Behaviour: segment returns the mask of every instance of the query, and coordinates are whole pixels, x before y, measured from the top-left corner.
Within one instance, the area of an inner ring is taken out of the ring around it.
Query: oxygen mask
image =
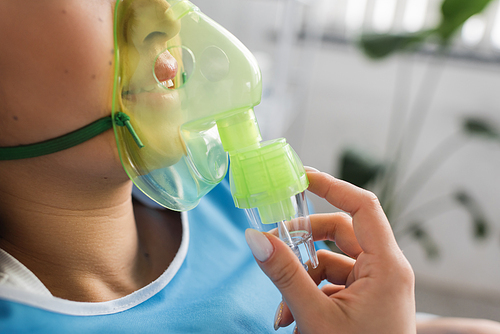
[[[273,231],[301,257],[299,249],[304,244],[306,254],[315,268],[317,264],[304,192],[308,185],[306,173],[298,157],[284,139],[263,142],[253,109],[261,100],[262,89],[260,70],[252,53],[235,37],[201,12],[197,7],[187,0],[117,0],[114,14],[114,43],[115,63],[112,114],[74,132],[40,143],[16,147],[0,148],[0,160],[21,159],[53,153],[79,144],[113,127],[122,165],[135,185],[154,201],[172,210],[185,211],[194,208],[203,196],[221,181],[227,172],[230,158],[230,187],[236,206],[246,210],[256,229]]]
[[[138,188],[158,203],[175,210],[188,210],[194,207],[204,195],[222,180],[228,168],[228,153],[230,158],[230,187],[236,206],[247,210],[253,226],[261,230],[273,230],[301,258],[300,246],[304,244],[304,252],[316,268],[317,263],[304,192],[308,185],[306,173],[298,157],[283,138],[263,143],[253,109],[260,102],[262,91],[260,70],[253,55],[241,42],[187,0],[121,0],[116,5],[115,20],[116,67],[113,110],[114,127],[121,159],[125,169]]]

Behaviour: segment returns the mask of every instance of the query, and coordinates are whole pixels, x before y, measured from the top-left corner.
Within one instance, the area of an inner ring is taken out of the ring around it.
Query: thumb
[[[263,271],[271,280],[280,291],[285,301],[290,309],[296,320],[299,318],[311,318],[316,315],[315,309],[323,295],[291,249],[283,242],[272,234],[264,233],[251,229],[247,229],[245,235],[247,242],[259,265]]]

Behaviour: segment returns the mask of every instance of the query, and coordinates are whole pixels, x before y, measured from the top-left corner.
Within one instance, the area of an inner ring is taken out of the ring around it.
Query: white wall
[[[500,320],[500,143],[473,140],[449,159],[436,173],[417,195],[412,203],[413,208],[436,197],[444,196],[460,188],[467,189],[481,204],[488,220],[492,224],[489,238],[480,243],[473,239],[469,214],[451,202],[442,204],[450,206],[450,210],[428,219],[426,224],[431,234],[439,244],[441,255],[438,260],[429,261],[420,246],[408,237],[401,238],[399,242],[415,271],[418,282],[429,289],[422,289],[424,293],[441,291],[444,295],[459,299],[458,304],[477,299],[485,301],[490,314],[472,313],[476,306],[468,312],[458,308],[459,315],[484,316]],[[379,63],[373,63],[365,59],[355,50],[348,48],[325,47],[322,51],[314,75],[316,86],[310,91],[305,130],[306,135],[300,143],[295,143],[305,164],[333,174],[338,174],[337,157],[343,148],[353,146],[364,150],[375,157],[382,157],[385,150],[387,129],[394,89],[397,61],[393,59]],[[481,65],[449,60],[444,70],[430,114],[426,123],[411,166],[415,166],[442,140],[459,127],[461,115],[470,113],[486,116],[500,127],[500,65]],[[414,74],[421,74],[425,65],[425,59],[418,59]],[[324,202],[314,198],[318,211],[329,211]],[[440,312],[432,307],[436,302],[420,301],[431,308],[423,311]],[[442,310],[442,314],[458,315],[450,311]],[[455,303],[443,303],[450,308],[456,307]],[[293,132],[288,137],[293,141]]]
[[[273,70],[276,66],[276,47],[269,38],[269,32],[274,30],[282,20],[283,1],[243,0],[199,0],[194,2],[206,13],[224,25],[255,52],[263,52],[272,66],[265,68],[263,79],[270,92],[257,111],[261,123],[274,108],[286,106],[292,114],[299,107],[297,119],[286,133],[287,139],[297,151],[305,164],[338,175],[338,156],[345,147],[355,147],[370,153],[374,158],[382,158],[386,152],[388,130],[398,68],[407,68],[408,64],[397,56],[382,62],[369,61],[350,45],[325,44],[319,49],[310,49],[304,51],[299,45],[291,49],[293,53],[287,100],[276,101],[272,99]],[[399,243],[414,268],[417,279],[417,305],[419,310],[448,315],[483,317],[500,320],[500,143],[472,140],[443,164],[412,201],[409,210],[437,197],[444,196],[458,189],[467,189],[481,204],[491,225],[490,237],[481,243],[473,239],[469,215],[451,201],[443,201],[443,207],[449,206],[449,210],[427,219],[426,224],[431,234],[439,243],[441,254],[439,260],[429,261],[420,246],[408,237],[399,238]],[[461,116],[471,113],[488,117],[495,125],[500,127],[500,65],[454,60],[448,60],[443,70],[430,111],[408,171],[418,165],[437,144],[459,128]],[[411,91],[415,92],[428,62],[426,56],[418,56],[412,63],[413,72]],[[332,210],[327,204],[311,195],[319,213]],[[302,84],[311,82],[309,87]]]

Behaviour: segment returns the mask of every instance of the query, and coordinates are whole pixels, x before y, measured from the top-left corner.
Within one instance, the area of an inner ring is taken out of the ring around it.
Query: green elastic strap
[[[130,121],[130,117],[124,113],[122,112],[117,112],[115,115],[115,124],[119,126],[124,126],[128,129],[130,134],[136,143],[139,148],[140,148],[144,147],[144,145],[135,131]]]
[[[96,136],[112,128],[113,125],[111,116],[106,116],[84,127],[65,135],[38,143],[13,147],[0,147],[0,160],[14,160],[37,157],[61,151],[80,144],[91,139]],[[121,112],[117,112],[115,115],[116,124],[119,126],[126,126],[139,147],[143,146],[130,123],[130,118],[125,114]]]

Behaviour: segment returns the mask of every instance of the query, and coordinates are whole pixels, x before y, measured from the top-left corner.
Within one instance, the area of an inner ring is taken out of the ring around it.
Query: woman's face
[[[113,13],[114,0],[40,0],[18,1],[0,0],[0,115],[0,146],[16,146],[40,142],[66,134],[111,114],[111,102],[113,78]],[[62,172],[64,168],[76,175],[83,173],[93,173],[105,178],[113,176],[126,177],[125,173],[118,170],[120,165],[112,130],[73,148],[45,156],[18,162],[56,168]]]
[[[0,92],[1,96],[0,113],[1,130],[0,146],[10,146],[35,143],[68,133],[109,114],[111,109],[110,101],[112,85],[113,59],[112,9],[114,1],[108,0],[47,0],[15,1],[1,0],[0,5],[0,43],[2,50],[0,54]]]
[[[18,1],[0,0],[0,61],[0,146],[14,146],[35,143],[67,134],[111,113],[114,66],[113,33],[113,11],[116,0],[40,0]],[[62,161],[71,161],[70,165],[87,170],[94,168],[97,173],[107,173],[121,168],[112,131],[109,131],[76,147],[41,158]],[[143,72],[151,76],[151,68],[132,59],[135,52],[144,52],[144,50],[130,50],[130,64],[135,72],[131,80],[142,85],[152,84]],[[137,0],[141,5],[150,9],[164,2],[157,0]],[[165,53],[157,71],[165,71],[164,65],[172,65],[172,61]],[[140,104],[142,96],[138,94],[124,101],[125,104]],[[175,95],[164,95],[163,100],[175,100]]]
[[[121,110],[131,117],[131,121],[139,137],[145,146],[139,149],[134,143],[127,148],[134,150],[133,156],[138,157],[145,172],[173,165],[182,157],[184,151],[180,138],[179,128],[183,121],[179,93],[175,88],[176,78],[182,66],[167,49],[171,50],[173,44],[178,45],[179,40],[178,35],[180,28],[180,23],[167,14],[170,6],[165,0],[124,0],[120,6],[117,25],[117,37],[120,59],[120,87],[116,97],[121,103]],[[124,138],[130,137],[124,129]]]

